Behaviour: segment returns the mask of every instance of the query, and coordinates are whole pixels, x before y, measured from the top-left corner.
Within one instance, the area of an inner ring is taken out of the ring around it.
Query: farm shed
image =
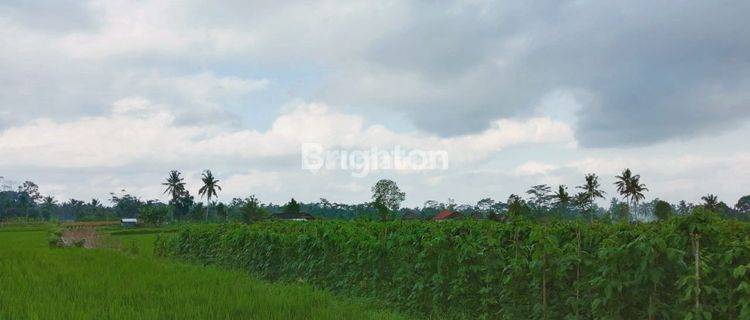
[[[136,226],[138,222],[136,218],[122,218],[121,221],[121,226],[126,227],[134,227]]]

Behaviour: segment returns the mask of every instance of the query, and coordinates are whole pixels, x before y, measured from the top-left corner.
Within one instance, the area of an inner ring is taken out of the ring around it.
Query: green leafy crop
[[[498,319],[538,318],[544,319],[747,319],[750,315],[750,224],[717,219],[707,212],[699,212],[695,215],[647,224],[610,224],[569,221],[496,223],[487,221],[455,221],[438,223],[419,221],[372,222],[320,221],[304,223],[271,221],[245,225],[186,225],[176,234],[161,238],[157,244],[157,254],[243,269],[270,280],[302,281],[337,291],[378,298],[418,314],[445,317],[464,317]]]

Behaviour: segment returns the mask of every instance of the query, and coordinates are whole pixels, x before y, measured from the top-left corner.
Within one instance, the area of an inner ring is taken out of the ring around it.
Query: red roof
[[[444,210],[440,212],[434,217],[434,220],[443,220],[447,219],[452,218],[455,213],[455,212],[448,210]]]

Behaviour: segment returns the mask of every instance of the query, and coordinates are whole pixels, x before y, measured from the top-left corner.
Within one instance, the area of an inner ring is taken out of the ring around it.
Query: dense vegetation
[[[560,220],[539,223],[518,217],[507,223],[468,220],[437,223],[420,221],[370,222],[366,221],[262,222],[252,224],[186,225],[177,233],[160,239],[155,250],[160,255],[179,257],[204,263],[241,268],[266,279],[296,281],[300,279],[321,287],[386,300],[401,308],[425,315],[514,319],[527,318],[550,319],[576,318],[583,319],[680,319],[684,318],[745,319],[750,318],[750,224],[732,220],[725,220],[706,210],[697,210],[692,215],[649,223],[606,223]]]
[[[343,204],[321,199],[317,202],[301,203],[293,199],[284,205],[262,202],[252,194],[245,198],[234,198],[228,203],[212,201],[221,189],[219,182],[208,169],[202,176],[203,185],[198,191],[198,195],[207,200],[206,204],[195,199],[186,188],[184,180],[178,171],[171,171],[164,183],[164,192],[170,199],[167,204],[157,200],[143,200],[126,192],[111,193],[108,203],[93,198],[90,202],[74,199],[60,202],[51,196],[42,196],[37,185],[29,180],[15,187],[0,176],[0,221],[17,220],[59,220],[94,221],[136,217],[149,224],[157,225],[172,221],[249,222],[271,218],[274,214],[306,212],[318,218],[386,220],[407,217],[429,219],[444,210],[456,211],[459,217],[481,219],[503,217],[515,214],[534,219],[558,218],[615,221],[646,221],[667,218],[672,215],[688,215],[697,208],[705,208],[719,213],[726,218],[747,220],[750,215],[750,195],[741,197],[733,207],[728,205],[711,194],[702,197],[703,203],[694,204],[683,201],[673,204],[657,199],[646,202],[644,193],[648,190],[637,175],[626,169],[616,177],[617,197],[612,197],[608,207],[600,207],[596,202],[606,197],[599,182],[599,177],[594,174],[588,174],[580,186],[575,187],[576,193],[562,185],[553,191],[552,187],[543,184],[530,187],[525,198],[512,194],[504,202],[485,197],[474,204],[458,204],[450,198],[446,203],[428,199],[421,207],[410,208],[400,207],[406,196],[392,180],[380,180],[373,187],[372,201],[358,204]]]
[[[0,319],[335,319],[397,319],[401,317],[388,312],[369,309],[364,303],[350,301],[300,284],[270,284],[253,279],[241,272],[178,263],[156,258],[148,253],[154,242],[155,234],[121,235],[127,243],[134,242],[140,247],[137,256],[108,249],[54,248],[47,247],[45,226],[15,225],[0,227]]]

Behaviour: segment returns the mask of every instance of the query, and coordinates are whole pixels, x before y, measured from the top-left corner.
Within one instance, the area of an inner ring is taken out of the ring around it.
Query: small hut
[[[121,226],[124,227],[133,227],[137,226],[138,220],[135,218],[122,218],[121,221]]]

